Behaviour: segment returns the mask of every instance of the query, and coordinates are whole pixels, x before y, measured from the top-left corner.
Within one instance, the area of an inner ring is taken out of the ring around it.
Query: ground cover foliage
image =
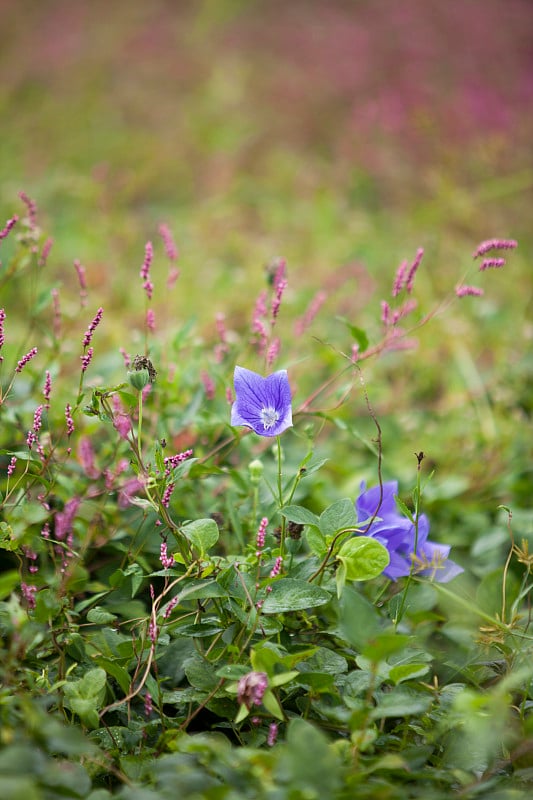
[[[4,69],[0,201],[0,421],[0,782],[5,798],[357,798],[523,797],[531,790],[533,756],[530,603],[531,561],[531,295],[529,218],[531,109],[526,3],[441,4],[410,1],[395,9],[384,3],[241,4],[104,4],[22,3],[5,4],[0,61]]]

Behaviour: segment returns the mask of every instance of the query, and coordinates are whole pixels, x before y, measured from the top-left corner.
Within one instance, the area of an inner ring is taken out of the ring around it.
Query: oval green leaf
[[[315,586],[303,580],[287,578],[278,581],[272,585],[272,591],[266,598],[262,608],[262,614],[273,614],[315,607],[326,604],[331,598],[330,593],[321,587]]]
[[[337,555],[337,559],[344,565],[346,580],[356,580],[361,581],[373,579],[382,573],[389,563],[390,559],[389,554],[385,546],[371,537],[361,536],[356,536],[343,543]]]

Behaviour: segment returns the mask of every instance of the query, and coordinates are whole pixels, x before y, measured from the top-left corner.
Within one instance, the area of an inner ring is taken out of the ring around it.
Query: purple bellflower
[[[292,425],[291,393],[286,370],[281,370],[265,377],[242,367],[236,366],[234,373],[234,384],[236,399],[232,406],[231,413],[231,426],[247,426],[260,436],[274,437],[280,434]]]
[[[377,515],[365,534],[374,538],[386,547],[390,556],[390,562],[382,574],[393,580],[409,575],[412,569],[414,574],[431,578],[442,583],[447,582],[462,572],[462,568],[448,558],[450,546],[428,541],[429,523],[426,514],[421,514],[418,521],[418,540],[415,554],[415,525],[406,517],[402,516],[398,510],[394,497],[398,494],[398,481],[390,481],[383,484],[383,494],[380,506],[380,490],[379,486],[366,490],[365,481],[361,485],[361,492],[355,504],[359,522],[371,519],[377,511]]]

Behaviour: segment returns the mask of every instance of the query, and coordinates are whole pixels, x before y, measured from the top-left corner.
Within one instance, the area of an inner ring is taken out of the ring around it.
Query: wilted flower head
[[[263,698],[268,685],[268,676],[262,672],[251,671],[239,679],[237,687],[237,698],[239,703],[245,705],[249,710],[253,705],[260,706]]]
[[[254,372],[236,365],[234,373],[234,383],[236,398],[231,410],[231,426],[238,426],[242,425],[251,428],[257,435],[272,437],[279,435],[288,428],[292,426],[291,392],[286,370],[281,370],[274,373],[265,378]]]
[[[366,490],[366,483],[361,483],[361,493],[356,502],[357,515],[360,522],[371,519],[377,511],[376,518],[364,534],[373,537],[386,547],[390,556],[390,562],[382,574],[393,580],[409,575],[412,569],[415,574],[432,578],[439,582],[447,582],[464,570],[448,558],[450,546],[428,541],[429,521],[425,514],[420,515],[418,522],[418,540],[415,554],[415,526],[408,518],[401,515],[396,506],[395,497],[398,492],[398,481],[390,481],[383,484],[383,492],[380,505],[380,486]]]

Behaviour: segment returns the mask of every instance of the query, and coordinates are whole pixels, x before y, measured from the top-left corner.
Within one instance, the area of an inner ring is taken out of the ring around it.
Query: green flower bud
[[[127,373],[129,381],[133,388],[137,389],[138,391],[142,391],[145,387],[150,381],[149,371],[145,368],[138,370],[134,371],[130,371]]]
[[[256,459],[249,463],[249,470],[250,478],[252,485],[257,485],[261,482],[263,475],[264,468],[262,462]]]

